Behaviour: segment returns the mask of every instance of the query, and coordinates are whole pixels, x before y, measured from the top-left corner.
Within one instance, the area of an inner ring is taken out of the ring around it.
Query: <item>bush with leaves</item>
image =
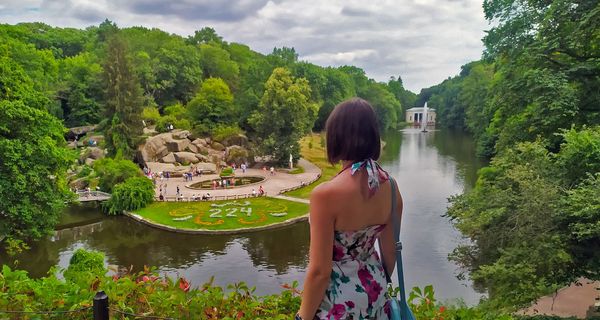
[[[212,133],[212,137],[214,141],[222,142],[223,141],[229,138],[243,133],[241,129],[236,125],[218,125],[213,129]]]
[[[154,197],[154,186],[151,180],[145,177],[134,177],[126,180],[125,182],[117,184],[114,188],[110,199],[103,203],[103,207],[108,214],[113,215],[121,214],[124,211],[133,211],[144,207],[153,201]]]
[[[114,187],[118,184],[132,177],[138,177],[144,175],[140,169],[136,164],[129,160],[108,158],[104,158],[94,162],[93,166],[99,178],[99,185],[102,191],[111,193]]]
[[[85,282],[92,278],[105,275],[107,271],[104,266],[104,256],[101,252],[84,250],[80,248],[75,251],[69,262],[69,265],[64,274],[65,279],[72,282],[81,281]]]
[[[142,118],[148,125],[152,124],[156,124],[160,117],[161,117],[159,111],[156,107],[145,107],[142,111]]]

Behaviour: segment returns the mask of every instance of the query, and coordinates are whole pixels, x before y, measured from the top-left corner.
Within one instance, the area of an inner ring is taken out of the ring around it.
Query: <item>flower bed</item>
[[[266,197],[231,201],[199,202],[155,202],[144,208],[133,212],[138,216],[149,222],[182,230],[210,230],[214,231],[225,230],[232,230],[261,227],[280,224],[290,220],[304,216],[308,213],[308,204]]]

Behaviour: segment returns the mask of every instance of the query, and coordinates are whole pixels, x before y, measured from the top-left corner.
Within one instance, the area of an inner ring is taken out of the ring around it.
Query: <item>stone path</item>
[[[193,181],[187,182],[181,177],[176,178],[164,179],[161,184],[167,184],[167,192],[162,194],[167,197],[172,197],[176,196],[176,190],[178,185],[185,199],[195,194],[199,196],[209,192],[211,196],[231,196],[236,195],[251,194],[253,189],[257,192],[261,184],[267,196],[277,196],[282,190],[295,187],[299,187],[309,183],[317,179],[321,173],[320,168],[304,159],[300,159],[297,164],[304,168],[305,172],[298,174],[290,174],[283,172],[277,172],[273,176],[268,172],[261,169],[247,169],[245,175],[240,168],[235,170],[236,177],[253,176],[260,176],[265,177],[264,181],[247,186],[226,189],[206,190],[188,188],[187,186],[200,181],[218,178],[218,174],[204,174],[199,177],[194,177]],[[162,181],[158,180],[155,190],[156,197],[160,195],[159,187]],[[286,197],[294,200],[306,203],[309,200]]]

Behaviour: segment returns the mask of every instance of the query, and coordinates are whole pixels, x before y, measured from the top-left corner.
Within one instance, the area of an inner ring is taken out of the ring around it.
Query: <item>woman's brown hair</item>
[[[367,101],[360,98],[352,98],[337,105],[331,113],[326,122],[326,132],[327,154],[330,163],[336,163],[342,160],[357,161],[361,161],[370,158],[374,160],[378,159],[380,155],[380,136],[378,124],[373,108]]]

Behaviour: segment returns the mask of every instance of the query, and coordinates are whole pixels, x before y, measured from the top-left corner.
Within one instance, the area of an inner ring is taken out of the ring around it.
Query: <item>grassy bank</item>
[[[291,191],[286,193],[287,196],[308,199],[313,189],[321,183],[329,180],[337,174],[341,168],[339,164],[334,166],[329,163],[327,159],[325,142],[323,134],[314,133],[301,140],[301,151],[302,157],[316,165],[322,170],[322,174],[320,178],[308,186]]]

